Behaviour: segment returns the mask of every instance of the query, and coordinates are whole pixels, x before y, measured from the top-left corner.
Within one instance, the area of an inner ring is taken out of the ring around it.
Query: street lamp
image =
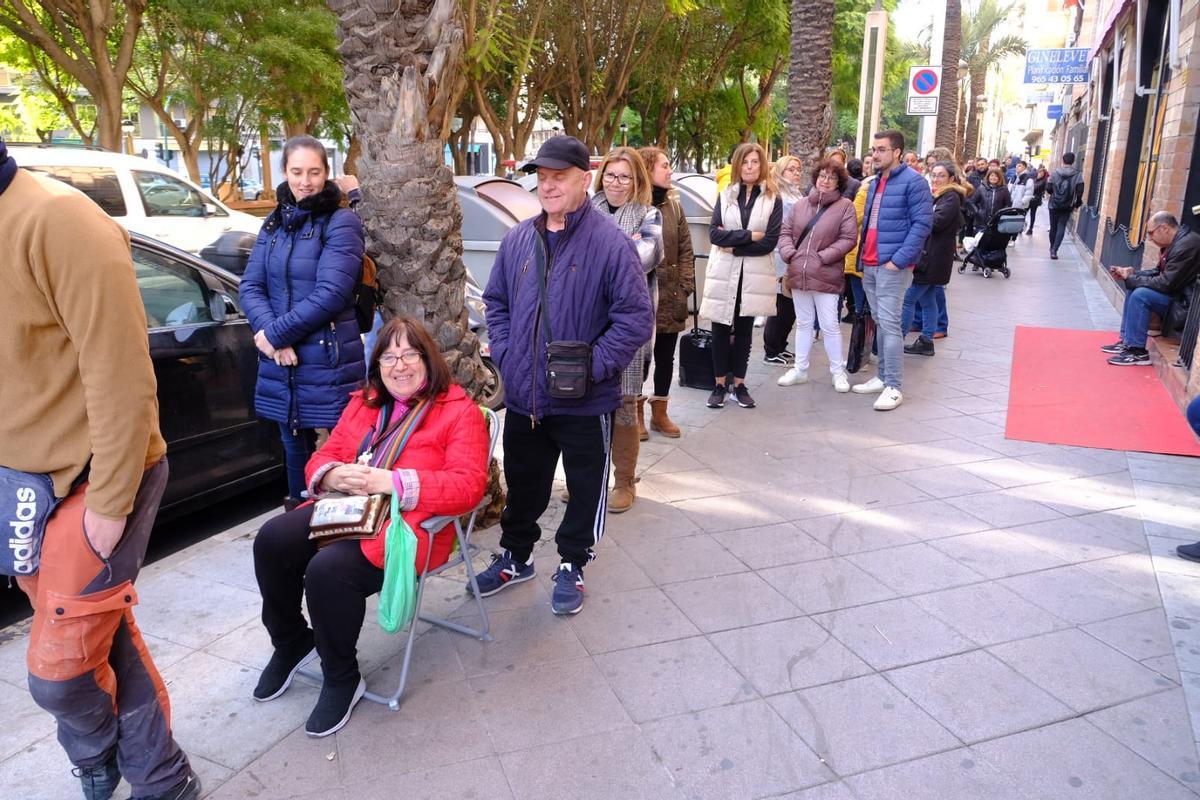
[[[131,155],[134,153],[133,139],[132,135],[136,128],[136,122],[131,118],[127,118],[122,121],[121,128],[125,138],[125,144],[127,153]]]
[[[622,146],[627,146],[627,133],[628,127],[626,123],[622,122],[619,127],[621,132],[622,138]]]

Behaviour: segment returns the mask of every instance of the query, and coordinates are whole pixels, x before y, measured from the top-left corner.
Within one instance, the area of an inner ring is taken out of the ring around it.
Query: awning
[[[1032,129],[1022,138],[1026,143],[1030,144],[1041,139],[1044,133],[1043,129]]]
[[[1118,19],[1125,10],[1133,5],[1136,0],[1113,0],[1112,6],[1106,16],[1102,24],[1097,30],[1089,55],[1089,62],[1096,57],[1100,49],[1104,46]]]

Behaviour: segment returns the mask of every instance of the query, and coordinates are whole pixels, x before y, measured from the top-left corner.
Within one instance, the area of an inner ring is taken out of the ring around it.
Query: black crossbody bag
[[[540,233],[535,232],[534,252],[539,292],[539,310],[546,347],[546,374],[548,391],[551,397],[558,399],[581,399],[586,397],[591,385],[592,344],[584,341],[556,340],[552,334],[547,305],[547,283],[545,246]]]

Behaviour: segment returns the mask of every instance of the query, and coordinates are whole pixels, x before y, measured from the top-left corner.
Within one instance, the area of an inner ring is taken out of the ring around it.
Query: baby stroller
[[[965,239],[964,244],[967,254],[958,268],[959,273],[964,272],[967,266],[971,265],[973,271],[982,271],[985,278],[990,278],[993,271],[1001,272],[1007,280],[1011,275],[1007,262],[1007,246],[1013,235],[1019,234],[1024,230],[1025,220],[1025,213],[1024,209],[1009,207],[997,212],[983,231],[974,237]]]

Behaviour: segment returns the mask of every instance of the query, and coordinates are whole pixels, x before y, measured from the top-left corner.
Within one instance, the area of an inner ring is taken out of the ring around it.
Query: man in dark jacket
[[[1114,267],[1109,270],[1115,279],[1122,281],[1129,292],[1125,299],[1119,342],[1101,348],[1103,352],[1112,354],[1107,363],[1118,366],[1148,365],[1152,362],[1145,347],[1151,312],[1165,319],[1170,302],[1200,277],[1200,234],[1181,228],[1177,219],[1170,213],[1161,211],[1151,216],[1147,238],[1160,248],[1160,258],[1156,269],[1134,272],[1133,267]]]
[[[1059,250],[1066,231],[1071,213],[1082,204],[1084,185],[1082,177],[1074,166],[1076,158],[1074,152],[1067,152],[1062,155],[1062,165],[1053,172],[1048,181],[1047,190],[1049,195],[1048,206],[1050,221],[1050,259],[1057,259]]]
[[[913,268],[919,260],[923,247],[932,227],[933,205],[931,191],[921,175],[900,161],[905,139],[899,131],[889,130],[874,134],[873,159],[879,177],[869,187],[860,231],[861,241],[858,256],[863,273],[863,286],[877,326],[879,361],[877,376],[851,388],[857,394],[879,393],[873,408],[882,411],[895,409],[902,401],[901,387],[904,343],[901,328],[902,300],[913,279]]]
[[[532,551],[541,534],[537,521],[549,503],[556,465],[561,455],[570,499],[556,535],[561,564],[555,574],[551,609],[557,614],[577,614],[583,603],[583,568],[603,534],[613,413],[621,404],[620,376],[640,346],[652,339],[655,313],[634,242],[588,201],[589,154],[585,144],[564,134],[549,139],[524,169],[538,173],[538,197],[544,212],[510,230],[501,243],[484,297],[492,355],[505,384],[504,469],[509,494],[501,518],[501,553],[478,579],[481,597],[534,577]],[[551,396],[547,350],[548,341],[590,344],[590,375],[582,397]],[[542,274],[545,278],[544,301],[540,299]]]

